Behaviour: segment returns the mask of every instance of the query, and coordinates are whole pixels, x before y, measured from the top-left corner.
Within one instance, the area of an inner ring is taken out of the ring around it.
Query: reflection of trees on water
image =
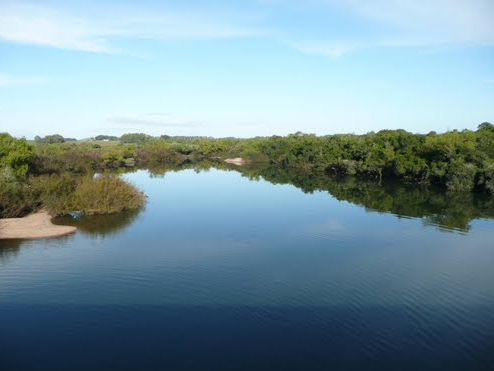
[[[131,224],[138,216],[143,209],[127,210],[119,213],[104,215],[83,216],[76,218],[69,216],[57,217],[52,220],[53,224],[76,226],[78,229],[78,233],[82,233],[94,237],[100,237],[111,236],[121,231]],[[0,243],[0,261],[6,261],[13,258],[19,254],[21,248],[28,247],[30,240],[2,240]],[[50,239],[50,245],[55,245],[66,246],[66,240],[74,238],[74,234]]]
[[[38,244],[33,242],[39,242],[39,240],[24,240],[17,239],[13,240],[0,240],[0,262],[4,261],[8,261],[16,257],[20,253],[22,249],[28,248],[31,246],[38,246]],[[62,236],[48,239],[51,246],[57,246],[63,248],[67,246],[67,242],[75,237],[72,233],[71,235]]]
[[[142,207],[141,209],[127,210],[119,213],[104,215],[96,215],[75,217],[68,216],[58,217],[53,220],[53,224],[75,226],[78,228],[78,232],[84,233],[94,237],[113,235],[130,225],[138,216],[143,209]]]
[[[422,218],[425,225],[434,225],[447,230],[458,230],[464,232],[468,232],[470,228],[469,222],[476,218],[494,218],[494,198],[488,195],[469,192],[452,193],[433,187],[425,187],[394,181],[384,181],[380,184],[374,181],[368,181],[351,177],[337,179],[323,174],[306,173],[301,171],[263,165],[252,165],[234,168],[251,179],[256,179],[260,177],[274,184],[291,184],[307,193],[318,191],[327,191],[336,199],[350,202],[372,211],[391,213],[399,217],[407,217]]]
[[[198,173],[204,171],[208,171],[213,168],[222,169],[228,169],[228,165],[221,163],[204,160],[199,162],[186,161],[179,164],[169,163],[157,163],[149,165],[145,168],[149,173],[152,178],[164,178],[167,172],[178,172],[184,170],[193,170]]]
[[[198,172],[207,171],[213,168],[230,171],[235,171],[252,180],[264,179],[272,184],[291,184],[304,192],[325,191],[338,200],[347,201],[372,211],[391,213],[399,217],[421,218],[425,225],[432,225],[444,230],[455,230],[468,233],[471,220],[482,218],[494,218],[494,198],[488,195],[469,192],[459,193],[448,193],[441,189],[420,186],[392,181],[384,181],[380,184],[375,182],[350,177],[341,179],[333,178],[325,175],[259,164],[243,166],[230,165],[225,163],[204,161],[199,163],[186,162],[179,165],[157,165],[148,169],[151,177],[164,177],[167,172],[175,172],[187,169],[192,169]],[[108,215],[85,216],[78,218],[62,217],[52,220],[55,224],[76,226],[80,232],[95,237],[112,235],[126,228],[139,216],[141,209]],[[17,255],[24,241],[20,240],[0,241],[0,260],[5,260]],[[69,237],[63,237],[56,240],[62,240]]]
[[[455,230],[463,232],[468,232],[470,228],[470,221],[480,218],[494,218],[494,198],[489,195],[470,192],[449,193],[439,188],[422,186],[395,181],[385,180],[380,184],[378,182],[350,177],[342,178],[334,178],[323,173],[317,174],[300,170],[283,168],[278,166],[270,166],[266,164],[255,164],[239,166],[216,162],[202,162],[176,165],[157,166],[149,170],[153,174],[163,177],[166,172],[193,169],[200,171],[206,171],[211,168],[238,172],[252,180],[263,179],[274,184],[291,184],[306,193],[311,193],[315,191],[325,191],[338,200],[347,201],[372,211],[391,213],[399,217],[406,217],[421,218],[425,225],[432,225],[444,230]]]
[[[13,258],[18,255],[20,248],[21,245],[23,241],[19,240],[4,240],[0,241],[0,261],[6,261]]]

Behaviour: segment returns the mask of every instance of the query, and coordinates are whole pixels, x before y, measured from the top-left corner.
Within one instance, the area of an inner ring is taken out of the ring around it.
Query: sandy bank
[[[73,233],[76,231],[77,227],[67,226],[62,226],[54,225],[51,221],[51,217],[45,210],[22,218],[0,219],[0,239],[33,239],[57,237]]]
[[[229,158],[224,160],[225,162],[239,166],[244,164],[248,162],[247,161],[240,157],[236,157],[238,158]]]

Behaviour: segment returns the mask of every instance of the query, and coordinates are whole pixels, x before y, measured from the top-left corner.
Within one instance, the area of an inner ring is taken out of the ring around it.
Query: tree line
[[[241,157],[252,163],[266,164],[283,169],[303,170],[307,174],[314,174],[326,176],[344,176],[349,175],[373,180],[378,184],[385,178],[392,178],[416,185],[438,185],[451,192],[474,192],[494,193],[494,126],[487,122],[480,124],[476,131],[465,130],[442,133],[415,134],[402,130],[383,130],[362,135],[346,134],[319,136],[311,134],[297,133],[285,136],[258,137],[245,139],[232,138],[184,137],[162,136],[157,138],[141,133],[123,134],[118,142],[110,145],[89,141],[70,141],[58,134],[36,139],[33,145],[24,139],[15,138],[6,133],[0,134],[0,206],[6,211],[9,197],[22,206],[23,189],[36,189],[28,183],[36,182],[39,177],[64,177],[74,179],[85,176],[91,177],[95,172],[120,171],[136,167],[152,167],[158,164],[176,164],[195,163],[206,160],[221,163],[228,157]],[[0,212],[0,216],[25,213],[21,210],[17,212]],[[109,135],[100,140],[113,140]],[[43,193],[42,187],[38,187],[38,192]],[[73,183],[71,189],[78,188]]]

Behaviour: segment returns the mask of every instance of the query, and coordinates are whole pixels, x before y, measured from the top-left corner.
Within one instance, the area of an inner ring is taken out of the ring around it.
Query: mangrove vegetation
[[[143,205],[145,198],[143,194],[119,177],[119,173],[141,168],[169,168],[206,163],[210,166],[223,167],[226,158],[239,157],[260,168],[252,176],[262,176],[271,181],[279,181],[281,175],[288,182],[310,190],[310,182],[315,182],[314,189],[327,189],[338,198],[338,188],[351,189],[354,194],[363,193],[368,194],[367,206],[384,191],[384,180],[395,180],[408,188],[403,197],[413,197],[413,191],[432,186],[443,190],[449,199],[460,197],[470,203],[470,197],[465,194],[484,194],[489,200],[494,192],[494,125],[484,122],[474,131],[467,130],[442,133],[415,134],[402,130],[384,130],[363,135],[347,134],[321,136],[299,133],[284,136],[258,137],[245,139],[233,138],[186,137],[163,136],[155,137],[140,133],[125,134],[120,137],[101,135],[91,139],[78,141],[55,134],[31,141],[15,138],[8,134],[0,134],[0,217],[18,217],[43,207],[55,215],[62,215],[75,211],[87,214],[103,214],[138,208]],[[331,178],[349,178],[366,179],[367,183],[335,183],[325,184]],[[236,169],[247,174],[253,166]],[[434,208],[434,200],[426,200]]]

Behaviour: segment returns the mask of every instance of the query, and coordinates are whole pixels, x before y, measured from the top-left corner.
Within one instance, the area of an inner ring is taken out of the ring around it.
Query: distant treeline
[[[35,139],[35,143],[39,145],[44,144],[54,144],[58,143],[73,142],[78,140],[74,138],[65,138],[62,136],[58,134],[53,134],[55,135],[48,135],[44,137],[36,136]]]
[[[207,160],[220,162],[229,157],[241,157],[250,162],[268,164],[284,169],[299,169],[307,173],[322,174],[330,176],[352,175],[375,180],[379,184],[383,177],[395,178],[413,184],[435,184],[455,192],[468,192],[473,191],[494,193],[494,126],[488,122],[480,124],[476,131],[465,130],[442,133],[415,134],[402,130],[386,130],[361,135],[347,134],[323,136],[299,133],[283,136],[259,137],[246,139],[226,138],[215,139],[206,137],[179,137],[163,136],[158,138],[140,133],[123,134],[117,143],[107,143],[88,141],[69,141],[58,134],[42,138],[37,137],[34,146],[23,139],[16,139],[7,134],[0,134],[0,186],[5,190],[6,179],[26,185],[26,180],[34,177],[70,174],[74,176],[90,176],[96,172],[137,167],[151,167],[157,164],[181,164]],[[116,137],[100,136],[100,141],[111,141]],[[3,201],[0,193],[0,208]]]
[[[194,161],[205,159],[223,159],[227,157],[240,157],[255,163],[268,163],[289,168],[299,168],[336,175],[353,175],[380,180],[384,177],[392,177],[420,184],[438,184],[452,191],[481,191],[494,192],[494,125],[482,122],[477,131],[466,130],[443,133],[414,134],[401,130],[388,130],[362,135],[347,134],[323,136],[299,133],[286,136],[258,137],[249,139],[192,137],[176,137],[164,136],[156,138],[140,133],[126,134],[121,137],[119,145],[108,147],[87,143],[69,146],[40,146],[34,151],[35,155],[31,165],[35,171],[62,166],[71,171],[84,167],[99,170],[103,168],[115,168],[137,164],[145,165],[151,163]]]
[[[80,140],[81,142],[102,141],[120,142],[128,144],[139,144],[154,139],[161,138],[159,139],[174,140],[188,142],[203,139],[213,139],[212,137],[198,136],[175,136],[163,135],[159,137],[155,137],[142,133],[127,133],[119,137],[110,135],[98,135],[94,137]],[[54,134],[52,135],[48,135],[44,137],[36,136],[35,139],[35,144],[50,144],[70,142],[78,141],[78,139],[72,138],[66,138],[59,134]]]

